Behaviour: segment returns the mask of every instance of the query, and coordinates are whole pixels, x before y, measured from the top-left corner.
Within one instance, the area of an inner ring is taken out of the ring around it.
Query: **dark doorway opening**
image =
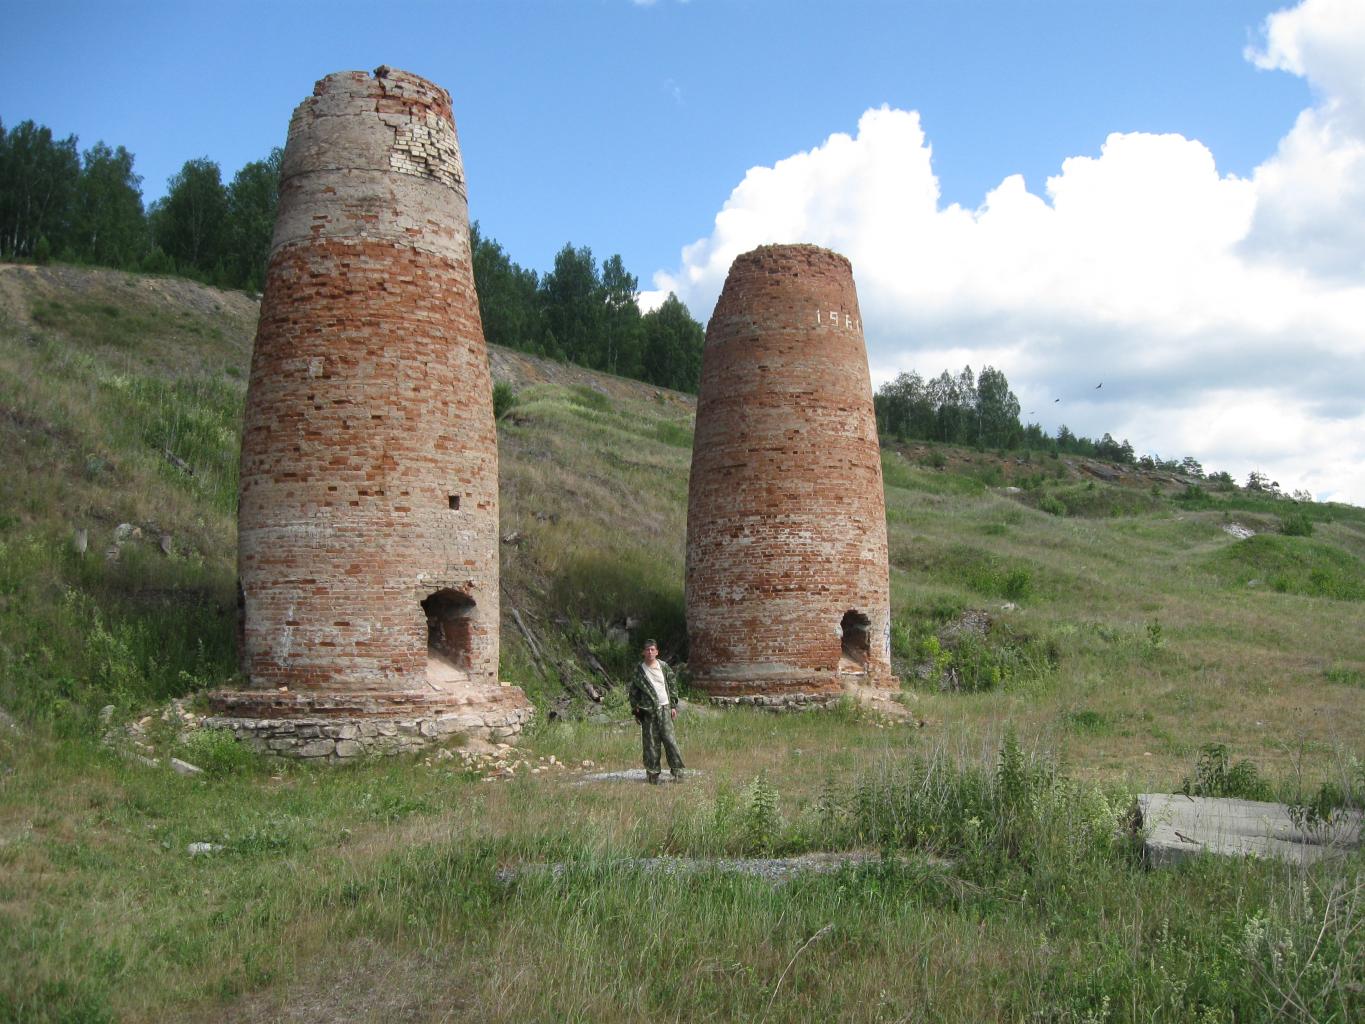
[[[434,593],[420,603],[427,617],[429,661],[433,661],[466,673],[472,662],[473,633],[475,602],[471,597],[454,590],[444,589]]]
[[[842,671],[865,672],[870,658],[871,622],[869,617],[855,610],[848,610],[842,618],[840,625],[842,637],[842,645],[840,667]]]

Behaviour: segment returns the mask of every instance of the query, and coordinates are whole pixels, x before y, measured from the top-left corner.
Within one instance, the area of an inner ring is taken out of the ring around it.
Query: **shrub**
[[[1045,495],[1039,500],[1038,508],[1042,511],[1049,514],[1060,517],[1065,517],[1067,513],[1067,507],[1058,499],[1052,495]]]
[[[1194,776],[1183,779],[1182,792],[1187,796],[1228,797],[1252,800],[1269,800],[1271,795],[1270,786],[1260,777],[1255,765],[1246,759],[1232,764],[1227,746],[1218,742],[1202,746],[1196,762]]]
[[[1314,531],[1314,524],[1305,512],[1297,511],[1281,518],[1280,525],[1280,533],[1289,536],[1311,536]]]
[[[181,758],[201,768],[210,776],[222,776],[245,773],[259,767],[259,758],[245,745],[237,741],[231,732],[218,729],[203,728],[190,733],[179,744]]]
[[[1032,590],[1032,578],[1030,572],[1023,568],[1015,568],[1007,572],[1003,578],[1001,588],[1004,596],[1012,600],[1023,600]]]
[[[51,261],[52,255],[52,245],[45,235],[39,237],[34,249],[34,259],[40,265],[46,265]]]
[[[759,774],[744,792],[742,810],[740,815],[744,846],[750,853],[771,853],[777,844],[783,829],[778,793],[763,771]]]
[[[501,419],[517,404],[517,396],[515,391],[509,383],[502,381],[494,382],[492,398],[493,402],[493,412],[495,419]]]

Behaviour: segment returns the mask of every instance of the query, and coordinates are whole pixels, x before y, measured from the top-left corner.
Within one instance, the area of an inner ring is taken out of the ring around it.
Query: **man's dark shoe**
[[[684,769],[678,769],[671,772],[672,777],[675,782],[681,782],[684,778]]]
[[[654,772],[656,773],[647,773],[646,778],[648,783],[656,785],[660,783],[660,773]]]

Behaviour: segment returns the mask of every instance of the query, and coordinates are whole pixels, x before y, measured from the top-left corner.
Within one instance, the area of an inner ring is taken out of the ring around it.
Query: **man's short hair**
[[[651,638],[645,640],[641,649],[653,646],[657,648],[658,644],[656,640]]]

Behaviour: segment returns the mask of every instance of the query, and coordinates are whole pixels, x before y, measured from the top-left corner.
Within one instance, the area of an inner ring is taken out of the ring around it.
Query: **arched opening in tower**
[[[432,682],[466,682],[472,661],[475,601],[467,595],[451,589],[441,589],[420,602],[427,619],[427,679]]]
[[[839,672],[856,673],[866,673],[870,657],[871,621],[868,616],[855,610],[849,610],[844,615],[840,624],[842,640],[842,647],[839,665]]]

